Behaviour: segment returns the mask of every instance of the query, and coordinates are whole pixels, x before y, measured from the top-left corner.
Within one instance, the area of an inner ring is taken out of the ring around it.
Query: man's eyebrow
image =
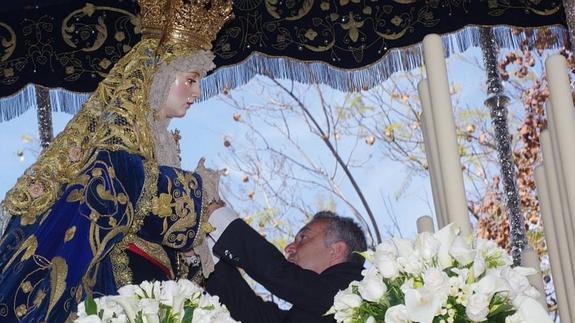
[[[304,233],[310,231],[309,227],[306,226],[301,229],[300,230],[297,234],[298,235],[302,233]]]

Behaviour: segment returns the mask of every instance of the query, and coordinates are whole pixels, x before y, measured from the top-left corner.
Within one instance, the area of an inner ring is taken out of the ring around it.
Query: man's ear
[[[348,248],[347,244],[343,241],[338,241],[333,243],[332,243],[329,248],[330,255],[330,259],[333,265],[338,263],[345,262],[347,257],[348,249]]]

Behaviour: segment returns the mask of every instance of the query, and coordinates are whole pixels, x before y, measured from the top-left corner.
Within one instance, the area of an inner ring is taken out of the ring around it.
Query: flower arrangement
[[[503,322],[508,323],[531,322],[552,322],[543,306],[535,299],[540,294],[528,283],[527,276],[537,272],[533,269],[521,267],[511,267],[512,260],[508,254],[494,242],[489,240],[467,238],[460,235],[457,227],[453,223],[434,234],[428,233],[420,233],[414,241],[401,239],[394,239],[381,243],[373,250],[369,250],[362,254],[371,265],[362,272],[363,280],[352,282],[347,289],[338,292],[334,299],[334,304],[327,314],[334,314],[336,322],[355,323],[366,322],[370,323],[379,322],[394,323],[407,322],[438,323],[467,322]]]
[[[145,281],[139,285],[127,285],[118,290],[119,295],[105,296],[93,299],[89,298],[78,305],[78,317],[75,322],[82,323],[118,323],[122,322],[139,323],[192,323],[209,322],[226,323],[237,322],[231,318],[225,305],[220,305],[218,297],[208,295],[196,284],[188,280],[180,280],[176,281],[150,282]]]

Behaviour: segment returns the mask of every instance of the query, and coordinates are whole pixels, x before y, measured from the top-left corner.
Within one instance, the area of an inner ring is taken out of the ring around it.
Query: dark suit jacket
[[[222,303],[227,306],[234,319],[247,323],[286,322],[334,322],[333,316],[327,317],[323,315],[332,306],[334,296],[338,291],[346,288],[352,280],[362,280],[361,272],[363,268],[361,265],[347,262],[332,266],[320,274],[307,270],[287,261],[279,250],[243,221],[239,219],[233,221],[225,230],[212,250],[221,258],[215,270],[208,279],[206,289],[210,294],[219,296]],[[265,302],[254,293],[234,266],[241,267],[253,278],[275,295],[293,304],[292,308],[287,311],[279,309],[275,303]]]

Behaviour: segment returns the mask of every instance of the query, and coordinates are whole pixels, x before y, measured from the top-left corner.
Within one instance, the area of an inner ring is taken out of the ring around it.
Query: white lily
[[[453,260],[449,253],[450,248],[453,242],[459,231],[459,229],[456,225],[452,223],[444,227],[433,235],[440,243],[440,247],[437,254],[439,263],[442,269],[452,266]]]

